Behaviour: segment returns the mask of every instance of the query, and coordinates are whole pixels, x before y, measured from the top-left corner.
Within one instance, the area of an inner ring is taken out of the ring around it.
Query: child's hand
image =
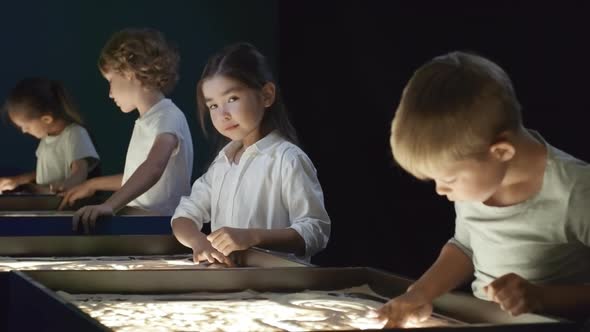
[[[207,240],[211,243],[212,247],[226,256],[234,251],[247,249],[257,244],[253,230],[227,227],[223,227],[207,236]]]
[[[73,231],[77,231],[79,223],[83,224],[84,232],[87,234],[94,230],[97,218],[100,216],[110,216],[114,215],[113,209],[110,205],[106,204],[99,205],[92,205],[86,206],[80,209],[74,214],[72,223]]]
[[[63,198],[58,209],[59,210],[63,210],[67,206],[72,206],[74,203],[76,201],[83,198],[89,197],[95,194],[96,190],[90,185],[88,181],[71,188],[64,193],[63,194]]]
[[[484,288],[484,292],[486,293],[490,300],[499,304],[501,309],[515,316],[524,313],[540,310],[542,307],[542,288],[529,282],[517,274],[509,273],[495,280]]]
[[[197,264],[202,261],[207,261],[210,263],[214,263],[218,262],[227,265],[231,267],[235,265],[231,259],[215,249],[211,245],[208,241],[200,241],[202,242],[192,248],[193,250],[193,261]]]
[[[387,320],[385,328],[405,327],[407,323],[421,322],[427,319],[432,313],[433,308],[431,302],[419,291],[415,290],[411,290],[393,299],[392,299],[379,309],[377,313],[381,319]]]
[[[4,191],[11,190],[15,189],[19,184],[18,183],[14,177],[2,177],[4,178],[0,178],[0,192]]]

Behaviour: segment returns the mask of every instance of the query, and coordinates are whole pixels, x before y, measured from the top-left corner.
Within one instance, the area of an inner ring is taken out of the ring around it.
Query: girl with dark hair
[[[0,191],[12,190],[21,185],[33,183],[43,186],[47,185],[51,191],[61,192],[85,181],[91,171],[96,168],[99,161],[99,157],[88,133],[82,124],[81,116],[77,111],[63,85],[59,82],[43,78],[28,78],[21,81],[10,91],[4,107],[4,111],[14,125],[24,133],[31,135],[40,140],[36,153],[37,163],[35,171],[11,177],[0,178]]]
[[[172,219],[172,227],[175,235],[182,244],[193,249],[194,261],[218,262],[233,266],[232,260],[228,257],[231,252],[255,246],[287,252],[303,257],[308,258],[325,248],[329,238],[330,220],[324,206],[323,193],[312,162],[298,146],[295,131],[289,121],[269,65],[264,56],[249,44],[237,44],[228,47],[209,59],[197,87],[197,101],[202,127],[206,128],[205,119],[209,118],[217,133],[230,143],[224,146],[205,174],[194,183],[191,196],[182,198]],[[211,222],[211,233],[208,237],[200,231],[205,222]]]

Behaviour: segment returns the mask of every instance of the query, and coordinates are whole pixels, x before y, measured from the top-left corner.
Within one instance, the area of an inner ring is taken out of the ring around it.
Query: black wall
[[[389,125],[403,88],[415,69],[434,56],[455,50],[470,50],[491,58],[502,66],[512,78],[519,98],[524,107],[523,114],[526,126],[540,131],[550,143],[578,157],[589,161],[587,113],[590,109],[587,96],[590,53],[588,47],[590,32],[589,7],[583,2],[561,2],[551,7],[540,7],[532,2],[522,2],[390,1],[286,1],[280,2],[280,68],[282,89],[305,148],[317,167],[333,224],[333,235],[328,249],[314,261],[324,265],[356,265],[380,267],[401,274],[417,277],[435,260],[442,245],[452,236],[454,228],[454,212],[452,204],[436,195],[433,184],[416,181],[394,165],[389,148]]]

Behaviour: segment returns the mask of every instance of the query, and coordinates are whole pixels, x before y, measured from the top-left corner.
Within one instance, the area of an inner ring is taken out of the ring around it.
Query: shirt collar
[[[244,151],[243,156],[251,153],[270,153],[272,150],[272,146],[279,141],[283,140],[281,136],[276,129],[261,139],[256,142],[249,147]],[[230,157],[234,155],[242,146],[242,141],[232,141],[223,147],[216,158],[216,160],[223,159],[230,164]]]

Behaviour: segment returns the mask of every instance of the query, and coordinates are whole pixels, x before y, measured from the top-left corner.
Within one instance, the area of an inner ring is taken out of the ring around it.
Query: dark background
[[[318,169],[333,227],[331,242],[327,250],[316,257],[315,262],[322,265],[354,265],[373,266],[416,278],[435,260],[442,245],[452,236],[454,228],[454,212],[452,204],[436,195],[433,184],[415,180],[394,165],[389,148],[390,123],[404,86],[415,69],[434,56],[455,50],[471,50],[488,57],[500,64],[510,75],[522,105],[525,125],[540,132],[549,143],[582,159],[590,160],[587,113],[590,109],[588,98],[590,23],[588,6],[582,2],[561,2],[541,8],[537,2],[431,1],[358,1],[352,2],[282,1],[279,7],[280,41],[280,69],[282,89],[305,148]]]
[[[553,6],[541,6],[532,2],[380,1],[307,1],[239,0],[101,1],[62,1],[26,1],[4,3],[0,29],[3,45],[0,82],[0,95],[2,99],[14,83],[25,76],[40,75],[62,80],[75,97],[96,139],[103,161],[103,173],[108,174],[122,171],[127,146],[136,114],[123,115],[108,97],[108,86],[96,68],[96,61],[101,48],[112,33],[126,27],[152,27],[162,31],[177,44],[181,53],[181,80],[171,97],[186,114],[192,130],[196,154],[194,178],[199,174],[210,153],[195,117],[195,85],[208,56],[227,43],[244,40],[257,45],[272,61],[277,71],[281,88],[304,148],[316,165],[332,222],[332,236],[328,248],[313,260],[320,265],[349,266],[373,266],[416,278],[436,257],[441,246],[453,235],[453,205],[435,194],[432,184],[419,182],[394,166],[388,143],[390,123],[404,85],[415,69],[432,57],[454,50],[472,50],[499,63],[511,76],[521,103],[526,126],[538,130],[553,145],[585,160],[590,160],[586,111],[590,109],[588,100],[590,11],[585,2],[555,2]],[[7,123],[0,127],[0,168],[5,172],[33,169],[36,141],[19,133]]]

